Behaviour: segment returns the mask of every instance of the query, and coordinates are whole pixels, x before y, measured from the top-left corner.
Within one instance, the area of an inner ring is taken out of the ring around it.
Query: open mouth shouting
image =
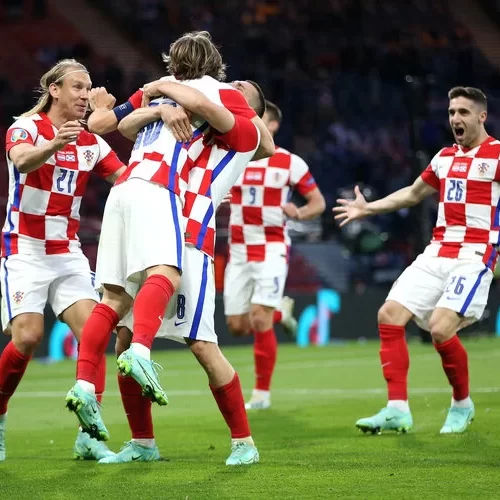
[[[465,130],[464,127],[458,126],[459,127],[454,127],[453,130],[456,140],[459,141],[463,140],[465,134]]]

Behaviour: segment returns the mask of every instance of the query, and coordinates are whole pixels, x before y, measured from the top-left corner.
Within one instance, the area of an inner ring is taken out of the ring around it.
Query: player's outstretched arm
[[[51,156],[58,151],[64,148],[66,144],[75,141],[83,128],[77,120],[64,123],[59,129],[54,139],[40,146],[36,146],[32,144],[22,143],[12,146],[8,153],[10,158],[20,173],[29,173],[34,171],[43,166]]]
[[[355,187],[355,200],[337,199],[339,205],[331,210],[336,214],[334,218],[340,222],[340,227],[354,220],[377,214],[393,212],[403,208],[408,208],[417,204],[426,197],[436,192],[436,189],[423,181],[421,177],[418,177],[413,184],[397,191],[379,200],[368,203],[362,194],[358,186]]]

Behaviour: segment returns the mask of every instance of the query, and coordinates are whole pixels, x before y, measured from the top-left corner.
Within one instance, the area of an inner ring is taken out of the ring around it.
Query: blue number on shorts
[[[273,294],[277,294],[279,292],[280,286],[279,277],[275,277],[273,280],[274,285]]]
[[[449,293],[454,284],[455,286],[453,292],[455,295],[459,295],[463,292],[464,288],[464,284],[463,283],[466,279],[467,278],[463,276],[459,276],[457,280],[457,276],[453,276],[447,288],[446,289],[446,293]]]
[[[257,192],[256,188],[252,186],[251,188],[250,186],[249,192],[251,197],[250,203],[251,205],[255,204],[256,200],[256,192]]]
[[[159,120],[148,124],[142,128],[138,134],[133,150],[141,147],[145,147],[150,145],[159,137],[163,124],[163,120]]]
[[[185,297],[183,294],[179,294],[177,300],[177,318],[179,319],[183,319],[185,315]]]
[[[450,185],[447,192],[447,201],[453,201],[460,202],[462,199],[464,191],[464,181],[453,179],[449,179]]]
[[[72,182],[76,171],[60,168],[61,172],[60,176],[56,180],[56,187],[59,192],[66,192],[71,194],[72,190]],[[67,175],[68,179],[66,183],[65,182]],[[69,171],[69,176],[68,174]]]

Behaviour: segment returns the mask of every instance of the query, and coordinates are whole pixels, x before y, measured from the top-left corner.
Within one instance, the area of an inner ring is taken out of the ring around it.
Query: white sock
[[[252,399],[270,401],[270,391],[261,390],[257,389],[253,389],[252,394]]]
[[[139,356],[148,360],[149,362],[150,358],[150,349],[148,348],[142,344],[133,342],[132,344],[131,342],[131,348],[135,354],[136,353]]]
[[[95,394],[95,385],[87,381],[83,380],[77,380],[77,383],[85,392],[96,395]]]
[[[153,438],[141,438],[137,439],[133,438],[132,441],[137,444],[146,448],[152,448],[156,446],[155,439]]]
[[[457,401],[452,398],[451,406],[453,407],[462,408],[472,408],[473,404],[472,400],[471,400],[470,396],[462,400]]]
[[[231,444],[233,445],[238,442],[244,442],[250,445],[255,446],[253,439],[250,435],[249,437],[243,438],[238,438],[236,439],[232,438],[231,440]]]
[[[388,409],[389,408],[394,408],[400,411],[405,413],[409,413],[410,411],[409,405],[408,401],[404,400],[389,400],[387,404]]]

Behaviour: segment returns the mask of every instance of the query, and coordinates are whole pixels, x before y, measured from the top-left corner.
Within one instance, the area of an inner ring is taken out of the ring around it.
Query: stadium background
[[[441,146],[452,141],[447,122],[447,90],[454,85],[480,86],[489,96],[488,130],[491,135],[500,135],[498,72],[500,61],[500,2],[494,0],[454,1],[452,5],[444,0],[333,0],[326,2],[270,0],[211,1],[113,0],[4,0],[0,5],[0,133],[3,137],[14,116],[31,107],[40,75],[58,59],[73,56],[89,67],[94,86],[105,86],[122,102],[137,88],[165,73],[159,55],[181,33],[195,29],[210,30],[228,65],[228,80],[252,78],[261,84],[267,96],[281,107],[285,118],[275,142],[305,158],[327,201],[327,209],[321,220],[290,224],[294,242],[286,293],[297,299],[297,313],[301,317],[300,344],[317,343],[330,339],[376,338],[376,312],[392,282],[428,240],[435,215],[434,199],[415,209],[374,218],[338,231],[329,212],[339,194],[348,194],[355,183],[361,183],[368,198],[381,197],[411,182]],[[82,205],[81,238],[86,255],[95,262],[101,215],[109,187],[94,177]],[[495,281],[484,320],[468,331],[496,333],[500,293]],[[217,281],[220,292],[226,256],[227,209],[218,213]],[[4,221],[8,181],[3,155],[0,166],[0,219]],[[106,137],[122,159],[126,162],[131,145],[117,134]],[[224,325],[223,308],[219,299],[216,319],[222,344],[233,343]],[[47,318],[47,340],[39,350],[42,357],[50,354],[50,334],[54,320],[49,311]]]

